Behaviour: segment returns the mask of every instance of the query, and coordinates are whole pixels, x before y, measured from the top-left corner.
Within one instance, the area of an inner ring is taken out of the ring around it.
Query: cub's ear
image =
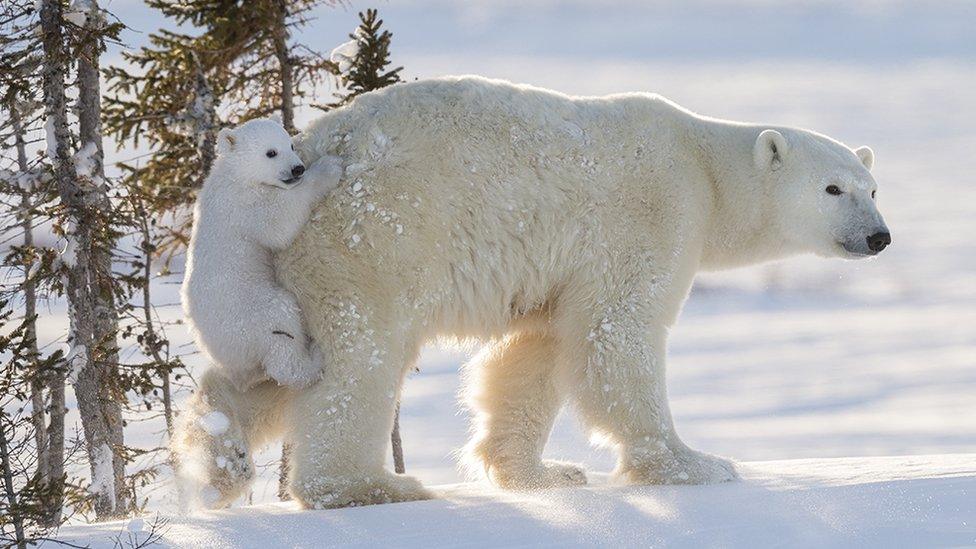
[[[783,135],[777,131],[772,129],[766,129],[760,133],[755,143],[753,152],[755,165],[760,168],[768,168],[775,171],[780,167],[788,153],[788,145]]]
[[[234,150],[237,143],[237,138],[232,128],[225,128],[220,130],[217,137],[217,150],[218,154],[227,154]]]
[[[872,169],[874,162],[874,155],[873,151],[870,147],[866,146],[858,147],[854,152],[859,159],[862,163],[869,171]]]
[[[268,116],[269,119],[279,124],[282,124],[282,118],[280,113],[276,112],[274,112]]]

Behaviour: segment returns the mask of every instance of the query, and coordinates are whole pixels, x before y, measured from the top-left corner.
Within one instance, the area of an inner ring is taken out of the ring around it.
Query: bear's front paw
[[[676,449],[669,448],[658,450],[632,453],[628,463],[619,467],[616,476],[620,481],[629,484],[688,484],[692,485],[722,483],[739,479],[732,461],[692,450],[682,446]]]
[[[384,471],[377,476],[366,477],[355,481],[332,481],[318,478],[293,481],[291,488],[292,496],[306,509],[326,509],[433,499],[433,494],[424,488],[416,478],[405,475],[398,475]]]

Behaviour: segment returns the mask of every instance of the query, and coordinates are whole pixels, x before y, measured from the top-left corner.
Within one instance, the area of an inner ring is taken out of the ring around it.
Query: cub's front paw
[[[268,376],[277,383],[282,386],[294,389],[301,389],[307,387],[321,379],[323,371],[323,362],[320,354],[314,351],[318,348],[314,346],[307,352],[303,347],[291,348],[276,352],[269,352],[268,356],[264,363],[265,370]]]
[[[338,184],[343,174],[343,170],[340,158],[326,155],[322,157],[309,166],[304,176],[310,179],[310,183],[314,184],[320,193],[325,194],[334,189]]]

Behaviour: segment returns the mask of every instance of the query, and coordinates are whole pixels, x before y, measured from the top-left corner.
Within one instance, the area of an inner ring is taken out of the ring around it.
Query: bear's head
[[[243,184],[267,185],[280,188],[291,188],[300,182],[305,171],[305,167],[295,151],[291,138],[279,121],[267,118],[260,118],[251,120],[233,129],[225,128],[219,132],[217,140],[218,161],[226,168],[239,176],[232,179]]]
[[[754,163],[775,203],[783,243],[791,252],[812,253],[827,257],[862,258],[876,255],[891,243],[890,233],[876,203],[877,185],[870,172],[874,161],[873,151],[867,147],[852,149],[825,136],[801,130],[765,129],[758,135],[754,147]]]

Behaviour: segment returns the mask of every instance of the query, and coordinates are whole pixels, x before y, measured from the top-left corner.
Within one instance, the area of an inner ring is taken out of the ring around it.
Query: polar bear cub
[[[307,222],[315,204],[337,185],[342,171],[337,158],[322,158],[306,170],[282,124],[270,119],[254,119],[234,129],[224,129],[218,135],[216,162],[197,199],[182,294],[183,308],[198,346],[241,391],[269,378],[282,385],[297,388],[306,386],[319,378],[324,361],[318,347],[307,336],[295,297],[276,283],[272,255],[288,246]]]

